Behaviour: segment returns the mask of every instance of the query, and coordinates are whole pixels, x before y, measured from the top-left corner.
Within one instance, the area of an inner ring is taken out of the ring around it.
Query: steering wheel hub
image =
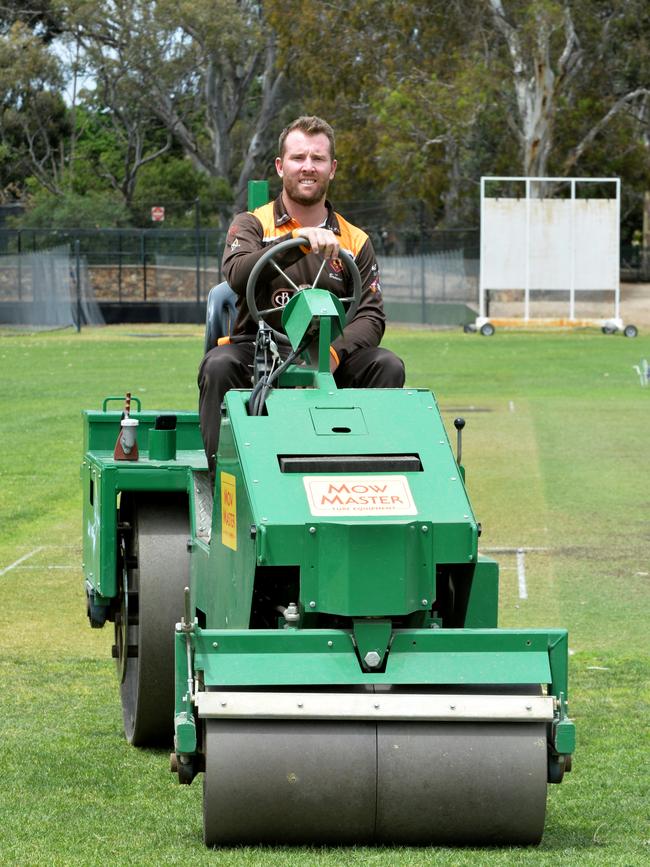
[[[288,320],[294,299],[302,293],[304,287],[297,286],[276,261],[277,257],[289,250],[300,247],[304,255],[304,249],[308,242],[305,238],[298,237],[289,239],[271,247],[262,255],[253,268],[248,280],[246,292],[246,301],[251,317],[256,324],[270,314],[279,312],[282,308],[273,307],[260,310],[257,304],[258,285],[262,274],[269,266],[286,279],[287,285],[292,287],[296,293],[290,300],[283,313],[282,320],[283,328]],[[340,302],[348,305],[344,324],[348,324],[354,317],[361,299],[362,283],[359,270],[351,254],[341,249],[338,257],[347,270],[352,281],[352,295],[340,299],[333,293],[329,293]],[[310,289],[319,289],[329,292],[316,285],[325,264],[325,259]],[[281,332],[272,327],[275,339],[286,342],[286,336]]]

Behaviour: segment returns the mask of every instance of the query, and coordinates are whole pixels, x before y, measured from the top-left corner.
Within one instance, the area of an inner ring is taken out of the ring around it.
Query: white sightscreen
[[[618,290],[620,274],[619,247],[618,204],[616,199],[593,199],[574,201],[575,215],[575,288],[583,290],[594,289],[611,289]]]
[[[616,199],[541,199],[487,198],[483,198],[481,279],[482,289],[568,290],[617,290],[619,277],[618,228],[618,205]]]

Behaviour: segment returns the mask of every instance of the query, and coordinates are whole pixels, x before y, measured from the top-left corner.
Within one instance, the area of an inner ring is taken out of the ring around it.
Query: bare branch
[[[618,99],[609,110],[590,130],[570,153],[563,163],[562,172],[566,175],[570,172],[582,156],[586,150],[603,130],[623,108],[641,97],[645,99],[650,95],[650,90],[646,88],[639,88],[626,94]]]

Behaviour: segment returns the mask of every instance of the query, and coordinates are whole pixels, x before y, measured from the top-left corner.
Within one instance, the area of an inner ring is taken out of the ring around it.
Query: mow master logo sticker
[[[221,505],[222,543],[233,550],[237,551],[237,524],[236,501],[236,480],[234,476],[228,473],[221,472]]]
[[[338,516],[418,515],[407,478],[402,475],[379,476],[369,475],[355,475],[353,476],[305,476],[303,479],[310,509],[311,515],[329,517]]]

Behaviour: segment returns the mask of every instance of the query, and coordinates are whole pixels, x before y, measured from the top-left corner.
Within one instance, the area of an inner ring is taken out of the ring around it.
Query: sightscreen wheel
[[[631,338],[635,338],[638,334],[638,330],[636,326],[630,324],[624,327],[623,333],[625,337]]]
[[[171,745],[173,738],[174,682],[174,646],[175,624],[181,619],[184,603],[184,587],[189,584],[189,554],[186,546],[189,533],[188,504],[186,495],[155,493],[124,496],[119,518],[131,528],[126,538],[126,555],[128,590],[128,639],[122,646],[127,648],[126,659],[118,644],[117,661],[125,737],[134,746]]]
[[[205,723],[204,840],[208,846],[273,844],[340,845],[380,844],[425,845],[527,845],[539,843],[544,827],[547,774],[546,727],[542,724],[281,721],[209,719]]]
[[[488,322],[483,324],[480,329],[480,334],[483,336],[493,336],[495,332],[495,326]]]

